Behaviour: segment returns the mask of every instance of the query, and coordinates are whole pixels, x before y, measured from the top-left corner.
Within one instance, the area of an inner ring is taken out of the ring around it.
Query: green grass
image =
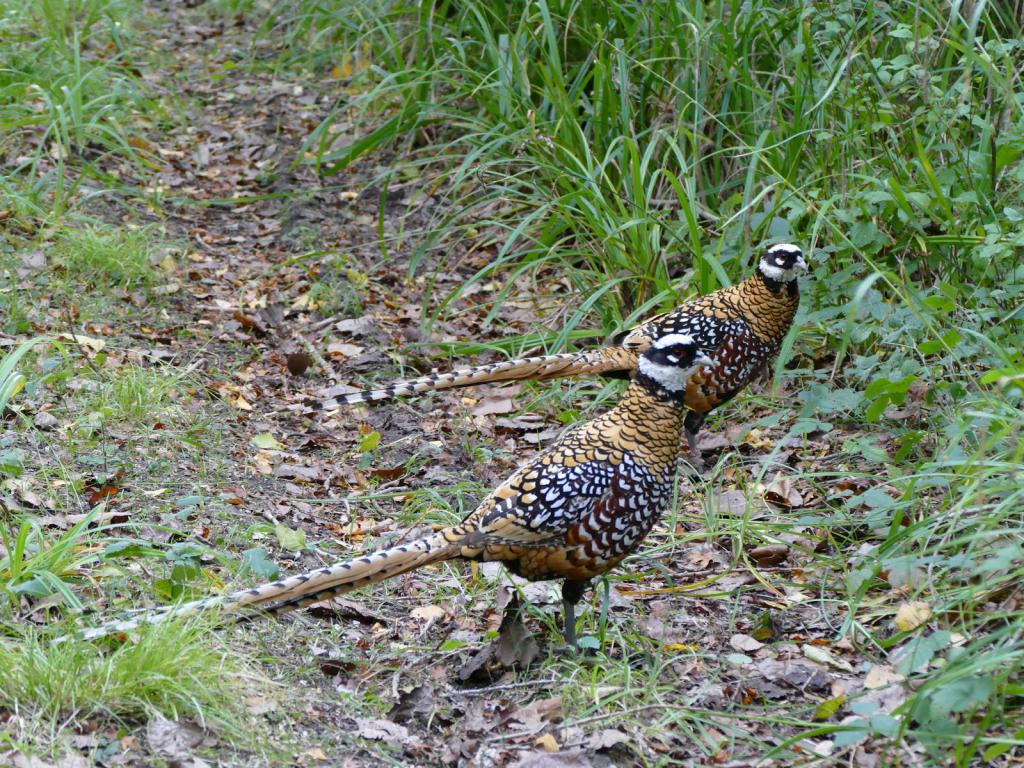
[[[187,384],[182,374],[173,370],[146,368],[135,365],[128,365],[113,371],[105,372],[94,391],[83,401],[84,411],[77,423],[87,434],[104,426],[110,427],[124,423],[150,427],[158,423],[164,424],[163,428],[187,428],[189,420],[182,407],[185,397],[184,390]]]
[[[54,241],[50,250],[54,261],[64,269],[69,277],[98,286],[123,288],[144,287],[152,284],[156,273],[155,261],[160,245],[151,228],[130,229],[105,226],[88,226],[80,229],[62,229]]]
[[[0,639],[0,708],[19,713],[18,725],[7,734],[16,742],[55,745],[69,722],[85,723],[100,717],[124,723],[144,721],[159,716],[178,721],[192,720],[202,726],[232,734],[240,740],[244,717],[239,694],[257,686],[258,677],[236,653],[230,652],[211,637],[209,628],[197,623],[172,622],[140,631],[134,641],[99,650],[95,644],[70,637],[58,643],[40,631],[25,631],[16,637]]]
[[[0,9],[0,107],[0,150],[8,159],[0,170],[0,186],[5,208],[13,209],[17,228],[32,235],[39,227],[57,222],[66,212],[98,194],[108,195],[118,185],[119,159],[136,166],[145,159],[139,143],[129,141],[137,133],[132,124],[151,122],[143,113],[160,114],[158,105],[146,97],[133,70],[134,49],[129,19],[140,11],[134,0],[41,0],[29,3],[1,0]]]
[[[954,19],[950,25],[940,4],[847,3],[807,12],[764,4],[742,12],[735,3],[702,4],[478,3],[450,3],[419,17],[393,5],[386,35],[370,24],[364,30],[384,68],[394,62],[396,48],[409,53],[362,98],[344,98],[308,144],[320,168],[329,176],[373,149],[399,142],[419,165],[446,175],[456,211],[419,248],[441,247],[463,231],[457,224],[499,200],[502,214],[487,221],[501,233],[497,255],[476,278],[522,269],[563,272],[593,303],[567,322],[567,330],[590,314],[609,326],[678,300],[673,279],[687,273],[691,287],[706,291],[746,273],[751,263],[750,244],[768,238],[805,240],[835,267],[897,267],[902,279],[947,283],[960,298],[962,279],[976,273],[991,286],[1012,274],[1022,178],[1019,171],[1021,109],[1015,97],[1019,29],[1011,17],[982,6],[977,19]],[[379,119],[379,128],[342,147],[332,124],[389,104],[400,107]],[[294,24],[308,24],[310,4],[298,3]],[[966,260],[957,256],[965,247],[978,246]],[[439,301],[446,308],[463,288]]]
[[[23,390],[26,379],[24,375],[18,371],[19,362],[38,344],[45,339],[39,338],[34,338],[20,344],[7,354],[0,358],[0,414],[4,411],[13,397]]]
[[[3,554],[0,558],[0,590],[7,598],[8,608],[19,606],[21,596],[43,597],[58,593],[71,608],[80,609],[84,606],[70,586],[78,580],[83,568],[100,562],[97,553],[84,545],[94,541],[107,527],[89,528],[95,523],[101,508],[96,508],[61,535],[54,537],[47,535],[37,521],[28,516],[9,528],[6,521],[0,529],[0,542],[3,546]]]

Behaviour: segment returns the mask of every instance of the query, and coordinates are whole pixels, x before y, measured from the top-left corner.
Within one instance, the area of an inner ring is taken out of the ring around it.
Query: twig
[[[272,524],[276,525],[281,521],[270,512],[264,508],[258,509],[258,514],[262,517],[267,520]]]
[[[309,328],[313,332],[321,330],[334,323],[338,319],[336,315],[326,318],[311,324]]]
[[[527,687],[541,687],[561,682],[562,678],[551,678],[540,680],[496,685],[475,689],[469,689],[460,691],[460,695],[471,696],[475,696],[486,695],[494,692]]]

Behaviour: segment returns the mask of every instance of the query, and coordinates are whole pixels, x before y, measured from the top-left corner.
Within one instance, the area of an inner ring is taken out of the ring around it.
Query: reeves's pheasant
[[[799,246],[783,244],[766,248],[753,275],[741,283],[692,300],[675,309],[652,318],[613,339],[611,345],[592,350],[517,359],[399,381],[382,388],[349,394],[322,404],[327,410],[342,404],[355,404],[471,385],[532,379],[541,380],[583,375],[629,373],[636,369],[639,355],[656,340],[670,334],[689,334],[702,350],[716,359],[716,365],[704,368],[689,380],[685,401],[688,412],[684,426],[693,465],[703,466],[696,437],[709,412],[732,398],[752,381],[778,352],[797,311],[799,300],[797,273],[808,269]]]
[[[637,374],[619,402],[611,411],[570,429],[555,445],[515,472],[459,524],[412,542],[260,586],[156,611],[88,630],[83,636],[94,637],[127,630],[139,625],[215,607],[230,609],[254,608],[270,614],[306,605],[437,562],[456,559],[503,562],[511,571],[530,580],[561,579],[567,643],[575,645],[575,607],[593,577],[607,572],[638,547],[658,519],[671,496],[685,414],[684,401],[688,380],[700,366],[715,365],[686,334],[667,334],[655,339],[639,358]]]

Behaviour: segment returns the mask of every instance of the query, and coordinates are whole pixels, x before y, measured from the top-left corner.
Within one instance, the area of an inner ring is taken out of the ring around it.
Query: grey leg
[[[588,587],[589,581],[573,581],[567,580],[563,582],[562,589],[564,621],[564,635],[567,646],[577,649],[577,642],[575,627],[575,607],[582,597]]]
[[[564,630],[564,636],[567,646],[577,649],[577,640],[575,630],[575,604],[563,598]]]
[[[690,462],[698,472],[703,472],[704,468],[704,464],[701,451],[699,447],[698,434],[703,425],[706,415],[692,410],[687,412],[684,423],[684,432],[689,448]]]
[[[703,472],[705,468],[701,452],[699,448],[699,441],[696,433],[688,431],[684,431],[689,448],[689,461],[698,472]]]

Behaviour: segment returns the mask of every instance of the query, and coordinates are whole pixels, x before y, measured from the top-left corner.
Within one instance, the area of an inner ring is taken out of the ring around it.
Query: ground
[[[459,519],[491,488],[573,422],[612,403],[622,383],[586,381],[457,390],[374,407],[319,409],[325,399],[384,380],[463,362],[498,359],[502,341],[553,323],[579,298],[564,284],[537,296],[535,282],[517,278],[492,322],[484,322],[506,280],[477,284],[428,324],[446,296],[494,258],[500,245],[488,231],[420,251],[418,235],[444,215],[445,199],[416,174],[385,187],[382,174],[402,160],[384,151],[325,181],[312,165],[291,163],[333,105],[342,82],[257,65],[273,46],[262,37],[252,64],[253,19],[153,2],[144,5],[151,56],[142,80],[181,115],[153,117],[145,172],[111,157],[105,170],[146,194],[113,202],[100,195],[83,207],[102,239],[105,225],[144,233],[146,280],[109,284],[71,268],[84,251],[81,239],[14,253],[26,329],[3,336],[4,346],[44,333],[60,345],[40,353],[17,411],[33,428],[8,419],[0,443],[17,464],[1,502],[6,515],[34,515],[47,536],[59,537],[93,514],[76,548],[106,557],[77,569],[72,589],[89,609],[77,626],[188,595],[200,596],[335,562]],[[920,764],[923,747],[836,743],[836,731],[814,734],[814,722],[855,718],[844,702],[883,703],[886,713],[907,697],[896,667],[851,627],[850,605],[827,582],[843,578],[824,556],[855,565],[872,551],[864,541],[876,483],[859,460],[888,437],[846,424],[789,437],[797,412],[787,407],[807,380],[796,371],[760,382],[711,419],[702,437],[707,473],[683,472],[675,501],[641,550],[584,599],[581,652],[562,648],[558,585],[518,583],[496,567],[455,564],[426,569],[281,619],[199,626],[206,643],[234,659],[229,682],[237,705],[223,719],[92,712],[57,729],[0,706],[12,764],[223,765],[746,765],[762,757],[781,765],[826,760],[839,750],[852,765]],[[860,606],[859,622],[876,610],[881,637],[915,625],[911,600],[895,625],[887,604]],[[54,602],[25,600],[17,608],[19,622],[44,626],[54,619]],[[456,358],[443,354],[458,340],[478,342],[480,354]],[[97,654],[134,641],[131,634],[96,644]],[[791,368],[817,366],[808,345]],[[821,513],[849,515],[822,527]]]

